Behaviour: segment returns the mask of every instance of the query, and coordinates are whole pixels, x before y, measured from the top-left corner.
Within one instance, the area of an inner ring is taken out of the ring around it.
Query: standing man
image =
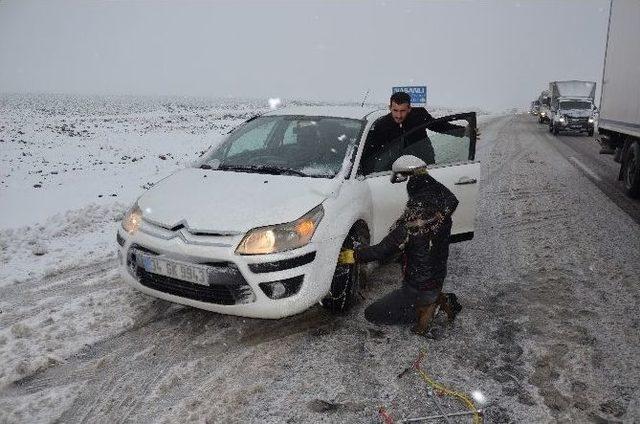
[[[391,293],[398,298],[402,299],[401,304],[381,300],[369,306],[364,314],[369,321],[389,324],[396,323],[394,316],[403,313],[392,309],[412,306],[415,310],[417,324],[414,329],[415,333],[428,336],[429,325],[435,313],[436,307],[440,306],[447,314],[450,321],[454,320],[456,315],[462,308],[455,295],[442,293],[442,288],[447,272],[447,264],[452,223],[451,217],[458,204],[457,198],[442,184],[429,175],[425,163],[416,157],[406,156],[407,160],[413,162],[412,171],[400,174],[405,178],[410,177],[407,185],[408,200],[405,210],[388,235],[377,245],[345,250],[340,253],[339,262],[344,264],[361,263],[384,260],[399,253],[403,253],[403,285],[399,293]],[[396,182],[398,173],[394,171],[391,182]]]
[[[404,92],[395,92],[390,98],[389,109],[390,113],[378,119],[372,126],[369,137],[363,153],[363,172],[368,173],[389,169],[395,158],[387,152],[389,144],[397,145],[399,139],[403,149],[415,144],[420,146],[420,158],[424,160],[427,165],[435,163],[435,153],[427,134],[427,126],[433,131],[459,137],[463,137],[469,135],[470,130],[465,126],[454,125],[449,122],[442,122],[431,125],[429,123],[436,120],[424,107],[412,107],[410,95]],[[480,138],[479,133],[476,129],[476,139]]]

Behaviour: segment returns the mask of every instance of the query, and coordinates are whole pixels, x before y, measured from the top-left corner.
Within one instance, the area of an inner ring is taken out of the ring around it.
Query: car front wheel
[[[330,290],[326,297],[322,300],[322,305],[327,309],[333,313],[340,313],[348,311],[358,301],[359,293],[363,277],[363,270],[361,265],[357,264],[347,265],[341,264],[337,264],[332,281]],[[355,246],[369,245],[369,238],[366,229],[353,229],[341,247],[351,249]]]

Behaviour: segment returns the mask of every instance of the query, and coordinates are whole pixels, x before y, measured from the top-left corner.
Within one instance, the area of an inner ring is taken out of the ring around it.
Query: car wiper
[[[278,175],[288,174],[292,175],[296,175],[305,177],[309,174],[293,169],[266,165],[225,165],[223,164],[218,167],[219,171],[220,170],[242,171],[249,172],[266,173]]]
[[[258,166],[257,169],[258,169],[265,172],[272,172],[278,174],[290,174],[304,177],[309,176],[305,173],[294,169],[277,167],[273,166]]]
[[[212,169],[211,165],[207,164],[203,164],[198,167],[201,169],[209,170]]]

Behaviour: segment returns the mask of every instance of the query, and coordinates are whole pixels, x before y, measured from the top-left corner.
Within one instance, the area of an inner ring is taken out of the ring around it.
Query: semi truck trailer
[[[630,196],[636,198],[640,197],[640,0],[611,0],[607,40],[605,54],[598,126],[599,140],[603,148],[602,153],[615,153],[615,160],[620,162],[619,179],[623,182],[626,193]]]

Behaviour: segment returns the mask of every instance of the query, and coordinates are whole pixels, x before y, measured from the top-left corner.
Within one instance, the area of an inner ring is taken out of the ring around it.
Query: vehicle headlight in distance
[[[588,118],[588,123],[594,123],[594,119],[595,118],[592,117]]]
[[[564,116],[560,116],[559,121],[559,122],[564,123],[566,120]]]
[[[236,254],[245,255],[270,254],[295,249],[307,245],[311,240],[324,214],[323,205],[319,205],[300,218],[292,222],[288,223],[265,227],[256,228],[249,231],[242,240],[236,250]]]
[[[546,112],[540,112],[541,115],[544,116],[546,115]]]
[[[136,202],[126,214],[122,221],[122,226],[125,231],[130,234],[133,234],[138,231],[142,221],[142,212],[137,203]]]

